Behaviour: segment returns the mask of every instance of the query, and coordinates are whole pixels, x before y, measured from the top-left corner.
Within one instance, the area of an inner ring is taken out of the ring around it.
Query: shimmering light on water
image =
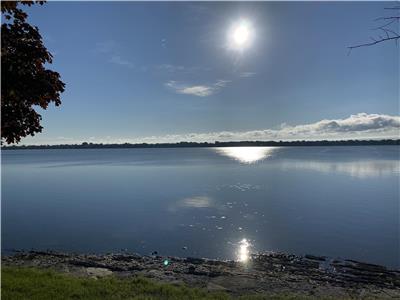
[[[225,147],[223,148],[214,148],[218,154],[232,158],[242,163],[251,164],[259,161],[271,156],[273,151],[277,149],[277,147]]]
[[[398,223],[399,199],[399,146],[322,147],[275,147],[132,149],[65,149],[2,151],[2,250],[20,249],[53,250],[84,253],[97,252],[102,253],[119,251],[123,249],[145,255],[155,252],[164,257],[160,263],[164,268],[164,260],[169,256],[216,258],[250,262],[255,240],[259,251],[279,251],[296,254],[306,253],[347,258],[399,268],[399,227]]]
[[[245,263],[246,262],[249,260],[250,250],[249,251],[250,243],[246,240],[248,239],[243,239],[239,242],[238,255],[238,261],[241,262]]]

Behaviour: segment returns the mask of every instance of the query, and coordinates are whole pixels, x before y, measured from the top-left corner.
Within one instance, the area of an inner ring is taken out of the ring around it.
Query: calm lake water
[[[260,147],[149,149],[34,150],[2,151],[2,251],[13,249],[50,249],[83,252],[108,252],[125,250],[146,254],[156,251],[161,255],[191,256],[230,259],[237,259],[245,238],[250,252],[274,250],[298,254],[313,254],[354,259],[399,268],[399,202],[400,148],[396,146],[337,147]]]

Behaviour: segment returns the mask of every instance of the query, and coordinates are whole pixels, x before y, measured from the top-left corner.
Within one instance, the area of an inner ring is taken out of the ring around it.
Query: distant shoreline
[[[80,144],[39,145],[27,145],[15,146],[17,145],[8,146],[2,145],[1,150],[14,150],[37,149],[92,149],[137,148],[193,148],[216,147],[271,147],[294,146],[353,146],[386,145],[400,145],[400,139],[383,139],[381,140],[334,140],[330,141],[326,140],[316,141],[258,141],[222,142],[217,141],[213,143],[203,142],[199,143],[195,142],[163,143],[154,143],[156,144],[140,143],[135,144],[127,143],[114,144],[92,143],[84,142]]]

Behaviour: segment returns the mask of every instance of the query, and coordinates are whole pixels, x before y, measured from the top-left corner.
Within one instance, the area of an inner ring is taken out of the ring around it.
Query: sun
[[[228,34],[228,38],[229,48],[237,50],[242,50],[250,46],[253,38],[254,38],[254,31],[252,26],[250,22],[246,20],[242,19],[232,25],[230,29]]]
[[[249,29],[247,25],[247,24],[244,23],[237,25],[237,29],[236,27],[233,34],[234,41],[237,46],[242,46],[248,41],[249,35]]]

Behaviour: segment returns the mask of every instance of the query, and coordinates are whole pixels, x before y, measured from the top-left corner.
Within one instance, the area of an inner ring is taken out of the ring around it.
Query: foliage
[[[21,4],[30,6],[36,3],[42,5],[45,1],[1,1],[1,8],[2,13],[1,38],[1,110],[1,131],[2,139],[9,143],[17,143],[23,137],[42,131],[41,120],[41,115],[36,112],[34,107],[39,106],[45,110],[52,101],[57,106],[61,105],[60,95],[64,90],[65,84],[60,80],[60,76],[57,72],[47,69],[45,65],[52,63],[52,55],[44,45],[38,28],[27,23],[27,14],[20,8]]]

